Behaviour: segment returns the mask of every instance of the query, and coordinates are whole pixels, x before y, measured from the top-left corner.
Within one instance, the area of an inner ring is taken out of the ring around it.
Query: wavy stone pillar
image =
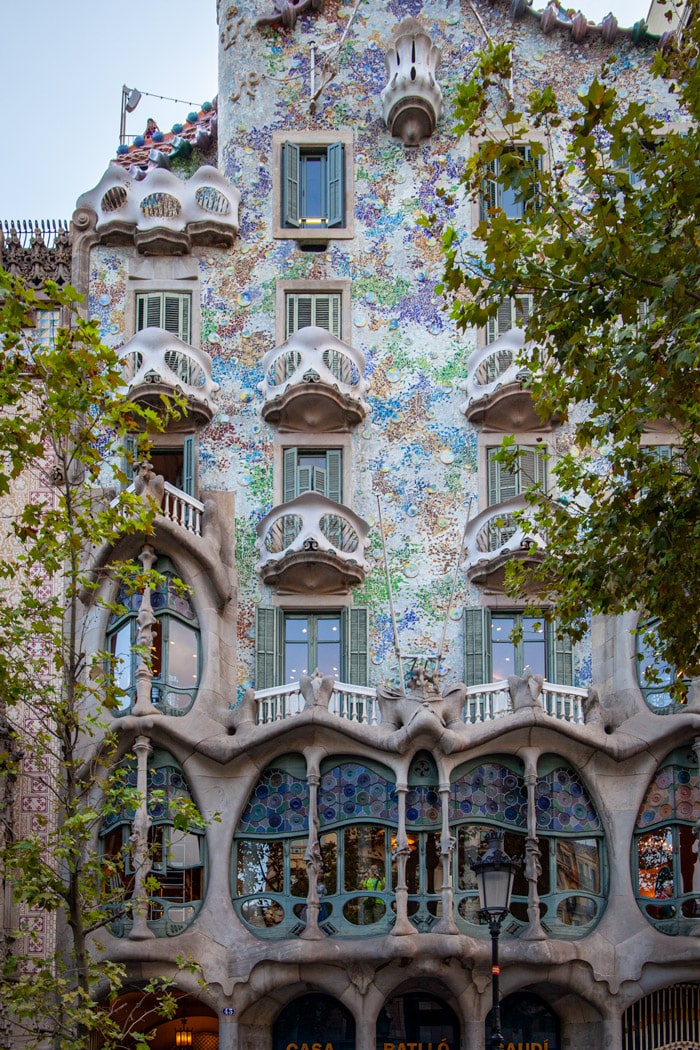
[[[442,897],[442,913],[440,919],[433,928],[434,932],[453,934],[459,933],[454,917],[454,900],[451,876],[452,864],[452,856],[456,842],[455,838],[450,834],[449,816],[450,783],[440,783],[441,811],[442,821],[440,843],[442,875],[441,893]]]
[[[442,112],[442,92],[435,75],[440,62],[440,53],[419,21],[414,18],[407,18],[394,29],[392,43],[386,55],[387,84],[381,94],[382,116],[392,136],[399,137],[407,147],[416,145],[423,139],[430,137]]]
[[[130,939],[139,940],[152,939],[155,935],[147,925],[148,911],[148,897],[146,884],[151,868],[148,834],[151,822],[148,812],[148,771],[147,764],[151,749],[149,737],[141,735],[135,739],[133,747],[137,760],[137,790],[140,801],[133,820],[131,840],[134,875],[134,886],[131,900],[133,922],[129,935]]]
[[[308,885],[306,904],[306,911],[307,915],[305,928],[300,935],[300,939],[311,939],[316,940],[323,939],[324,935],[318,925],[318,918],[320,910],[320,901],[318,887],[322,877],[322,857],[320,847],[318,812],[318,790],[320,783],[320,777],[318,772],[307,772],[307,782],[309,786],[309,837],[305,857]]]
[[[521,940],[546,940],[546,934],[541,925],[540,904],[538,889],[538,880],[541,874],[541,856],[537,834],[535,793],[537,778],[537,752],[532,749],[524,749],[522,755],[525,766],[525,782],[527,793],[527,817],[528,825],[526,841],[525,874],[528,884],[528,926],[521,936]]]
[[[137,665],[135,673],[136,698],[132,713],[138,716],[162,713],[151,702],[151,692],[153,675],[151,658],[139,653],[137,657]],[[141,649],[151,652],[153,646],[154,632],[153,628],[156,622],[151,603],[151,588],[147,585],[143,591],[140,609],[137,618],[138,631],[135,644]],[[151,546],[145,545],[138,558],[146,572],[151,570],[156,560],[156,554]]]
[[[396,909],[396,921],[391,932],[393,936],[409,935],[415,933],[416,929],[408,918],[408,889],[406,875],[407,861],[411,854],[406,828],[406,800],[408,788],[405,782],[402,786],[397,784],[398,811],[397,845],[392,857],[397,860],[397,881],[395,897]]]

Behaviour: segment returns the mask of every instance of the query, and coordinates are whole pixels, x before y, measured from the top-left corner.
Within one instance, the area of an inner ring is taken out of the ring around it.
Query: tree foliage
[[[700,420],[700,264],[698,221],[700,202],[700,68],[697,63],[700,22],[693,20],[680,43],[653,58],[653,77],[685,123],[668,126],[650,114],[643,99],[629,100],[616,93],[613,57],[567,111],[550,85],[531,93],[525,106],[517,108],[510,94],[511,45],[495,42],[479,55],[474,77],[460,88],[456,110],[459,132],[475,138],[461,181],[471,200],[480,200],[497,160],[497,182],[524,203],[522,218],[512,218],[493,206],[471,235],[450,225],[443,230],[444,290],[460,328],[484,325],[503,300],[522,292],[535,297],[522,358],[536,410],[543,420],[561,420],[561,453],[548,473],[554,484],[547,493],[531,491],[528,515],[547,538],[546,555],[538,566],[509,565],[511,593],[524,594],[525,572],[542,597],[557,604],[557,616],[576,637],[584,634],[588,612],[614,614],[636,609],[655,626],[663,657],[689,675],[700,675],[700,485],[698,439]],[[648,444],[664,439],[675,448],[668,458],[653,454]],[[516,147],[530,141],[536,129],[528,156]],[[512,448],[500,454],[507,460],[518,454]]]
[[[109,1046],[119,1037],[119,1026],[93,998],[98,984],[109,1000],[118,994],[124,978],[123,967],[102,957],[98,934],[125,905],[123,881],[113,877],[124,858],[101,858],[96,841],[102,811],[138,804],[112,767],[117,745],[104,717],[121,699],[109,653],[85,651],[85,608],[100,602],[99,592],[107,572],[142,588],[148,580],[144,574],[133,578],[133,566],[113,562],[96,572],[89,569],[91,551],[113,546],[126,534],[152,534],[156,508],[127,489],[121,450],[129,434],[143,453],[148,433],[162,428],[174,406],[164,403],[162,413],[147,409],[127,398],[118,354],[100,343],[98,326],[79,317],[76,292],[49,284],[39,296],[0,269],[0,493],[4,509],[0,539],[0,678],[3,684],[0,715],[0,882],[13,890],[14,908],[57,924],[56,949],[38,950],[32,927],[12,930],[6,911],[0,955],[0,1002],[6,1018],[22,1033],[23,1046],[50,1040],[55,1047],[87,1047],[90,1032],[96,1028]],[[48,805],[21,828],[17,820],[14,785],[24,770],[40,784]],[[31,337],[43,310],[59,311],[62,320],[48,344]],[[158,991],[164,1012],[174,1014],[176,1001],[165,982]]]

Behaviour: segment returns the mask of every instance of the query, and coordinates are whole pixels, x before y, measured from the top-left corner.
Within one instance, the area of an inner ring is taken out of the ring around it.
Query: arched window
[[[381,1009],[376,1024],[376,1050],[397,1050],[401,1046],[407,1047],[409,1043],[422,1048],[444,1046],[451,1050],[457,1050],[461,1045],[459,1020],[455,1012],[447,1003],[428,992],[422,986],[406,993],[393,996]]]
[[[646,917],[656,928],[667,934],[687,934],[697,928],[698,908],[697,901],[700,890],[700,866],[698,862],[698,842],[693,831],[694,820],[700,801],[697,766],[693,753],[680,749],[669,756],[659,769],[650,784],[637,818],[633,867],[639,906]]]
[[[557,1015],[540,996],[523,990],[504,997],[501,1003],[501,1032],[506,1046],[537,1047],[545,1047],[549,1050],[560,1050],[560,1027]],[[492,1010],[486,1018],[486,1046],[492,1046]]]
[[[668,664],[659,654],[653,623],[639,623],[636,639],[637,661],[637,675],[641,691],[647,704],[652,711],[663,714],[672,713],[684,699],[687,682],[683,682],[683,676],[677,672],[676,668]],[[683,683],[683,691],[680,696],[674,696],[671,692],[671,688],[680,678]]]
[[[309,818],[309,794],[304,760],[300,756],[289,755],[279,759],[261,775],[250,797],[240,820],[233,851],[233,872],[234,902],[239,917],[258,935],[263,937],[288,936],[298,927],[300,932],[304,924],[300,920],[308,890],[305,856],[308,840]]]
[[[349,1010],[338,1000],[328,995],[317,993],[311,993],[295,999],[283,1008],[274,1024],[272,1050],[288,1050],[292,1047],[332,1046],[334,1050],[355,1050],[355,1022]]]
[[[169,559],[159,559],[154,568],[166,578],[151,594],[151,602],[155,618],[152,663],[151,701],[164,713],[174,715],[186,714],[194,702],[200,678],[201,658],[200,631],[190,596],[176,586],[177,572]],[[137,643],[137,618],[142,598],[140,593],[130,594],[124,585],[120,590],[117,601],[124,611],[111,614],[107,632],[107,646],[115,661],[115,682],[124,693],[120,713],[128,713],[135,700],[135,676],[138,660],[134,647]]]
[[[157,749],[149,759],[147,786],[150,825],[148,834],[150,869],[148,875],[148,925],[157,936],[173,936],[183,931],[194,919],[203,901],[205,877],[205,830],[198,824],[185,829],[175,827],[177,815],[185,805],[189,808],[194,805],[184,774],[169,754]],[[123,897],[123,903],[114,908],[118,913],[110,928],[117,937],[127,935],[132,926],[129,899],[134,887],[134,866],[132,838],[135,809],[124,806],[118,812],[105,814],[100,833],[101,854],[117,862],[110,889]],[[137,768],[133,761],[123,767],[122,779],[125,789],[137,789]]]
[[[602,829],[594,808],[578,775],[553,755],[540,760],[535,802],[537,833],[541,871],[538,881],[542,925],[552,936],[573,939],[584,936],[600,918],[605,900]],[[452,786],[450,823],[456,826],[457,835],[455,893],[458,921],[465,931],[476,934],[480,924],[477,884],[469,863],[484,849],[487,831],[494,827],[504,832],[504,848],[510,856],[524,858],[527,833],[527,795],[521,766],[515,760],[504,758],[467,767],[459,772]],[[515,877],[510,914],[503,927],[503,934],[518,936],[527,923],[528,885],[522,865]]]

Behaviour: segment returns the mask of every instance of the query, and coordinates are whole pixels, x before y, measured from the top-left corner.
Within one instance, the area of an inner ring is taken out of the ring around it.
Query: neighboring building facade
[[[647,685],[635,651],[635,616],[594,621],[590,638],[576,646],[508,600],[502,582],[510,558],[535,558],[544,540],[512,522],[528,483],[545,485],[552,460],[572,443],[567,429],[537,419],[515,358],[523,343],[517,323],[538,305],[525,296],[504,305],[488,331],[459,334],[434,291],[442,266],[439,250],[416,220],[433,209],[437,190],[454,191],[471,144],[452,133],[451,102],[487,32],[515,41],[514,92],[522,100],[536,85],[552,80],[566,105],[613,53],[619,87],[669,122],[678,118],[674,101],[649,75],[653,47],[640,28],[621,34],[611,18],[596,28],[551,6],[538,15],[521,5],[457,0],[259,0],[240,7],[220,3],[219,99],[153,147],[124,150],[97,187],[79,198],[72,231],[73,278],[109,344],[122,349],[130,395],[156,405],[161,392],[183,391],[190,409],[157,440],[134,485],[161,501],[156,536],[125,551],[164,572],[166,583],[116,615],[88,610],[92,645],[120,656],[124,707],[114,718],[137,785],[159,792],[140,833],[130,812],[106,817],[99,838],[112,855],[132,844],[124,880],[138,897],[145,866],[160,881],[147,906],[115,917],[105,951],[126,963],[135,983],[123,1001],[141,1011],[155,1050],[186,1044],[202,1050],[474,1049],[483,1046],[491,998],[490,945],[470,867],[493,827],[503,831],[507,853],[524,857],[500,943],[505,1045],[544,1049],[700,1047],[699,696],[674,706],[661,685]],[[188,955],[200,962],[204,984],[178,973],[184,997],[177,1020],[158,1023],[138,983]],[[210,822],[205,832],[175,830],[166,800],[187,793]],[[494,456],[504,434],[514,434],[524,453],[519,471],[506,471]],[[455,204],[449,218],[469,237],[484,204]],[[155,653],[150,671],[131,654],[144,637]],[[670,437],[654,430],[647,440],[665,456]],[[146,638],[136,616],[146,603],[154,619]],[[494,187],[486,205],[518,208]],[[168,583],[171,576],[191,586],[187,596]]]

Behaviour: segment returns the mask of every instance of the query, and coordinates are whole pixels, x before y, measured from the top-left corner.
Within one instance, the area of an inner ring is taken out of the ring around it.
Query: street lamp
[[[500,971],[498,955],[498,941],[502,922],[510,909],[510,900],[517,863],[503,851],[503,835],[495,830],[486,834],[487,850],[478,860],[469,863],[476,876],[480,906],[480,916],[488,923],[492,944],[492,1025],[491,1050],[503,1050],[504,1040],[501,1031],[501,1023],[499,993],[499,981]]]

